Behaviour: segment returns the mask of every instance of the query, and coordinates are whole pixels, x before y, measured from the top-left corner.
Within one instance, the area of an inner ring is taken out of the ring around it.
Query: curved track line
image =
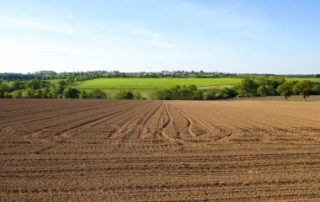
[[[178,109],[176,107],[176,111],[187,121],[187,130],[190,135],[194,137],[198,136],[194,133],[193,133],[192,129],[193,127],[193,123],[191,119],[189,118]]]
[[[48,150],[52,148],[57,144],[55,143],[61,143],[65,141],[67,139],[76,136],[74,135],[72,136],[68,134],[68,133],[77,128],[80,128],[89,125],[92,127],[91,123],[98,124],[99,124],[103,122],[108,118],[113,115],[120,113],[136,106],[130,106],[130,107],[116,111],[112,113],[108,113],[107,115],[103,115],[93,119],[87,121],[69,128],[61,131],[60,132],[55,134],[52,136],[49,137],[54,138],[58,136],[63,138],[63,139],[56,142],[56,141],[51,142],[49,143],[50,145],[48,146],[35,151],[36,154],[38,154]],[[37,138],[37,136],[41,131],[39,131],[28,135],[34,136],[35,134]],[[46,144],[48,140],[41,140],[41,138],[38,138],[40,141],[44,141]]]
[[[166,103],[164,103],[164,114],[166,114],[168,118],[168,119],[162,127],[161,131],[157,134],[159,134],[161,138],[162,137],[170,141],[171,142],[183,143],[180,140],[173,138],[167,135],[166,130],[170,124],[173,125],[173,119],[168,109],[168,107]]]

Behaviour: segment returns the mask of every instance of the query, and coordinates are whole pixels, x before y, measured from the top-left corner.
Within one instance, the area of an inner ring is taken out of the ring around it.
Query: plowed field
[[[0,100],[0,201],[35,201],[46,200],[69,201],[200,201],[227,200],[231,201],[314,200],[320,199],[320,102],[250,101],[217,101],[213,102],[181,101],[114,101],[74,100]]]

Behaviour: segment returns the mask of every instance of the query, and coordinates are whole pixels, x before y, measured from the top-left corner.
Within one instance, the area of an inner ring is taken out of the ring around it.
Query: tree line
[[[238,97],[249,97],[270,96],[281,95],[286,99],[292,95],[301,95],[305,99],[311,95],[320,95],[320,83],[310,81],[310,80],[293,81],[287,80],[282,77],[273,77],[269,78],[263,77],[258,78],[245,78],[236,86],[238,94]]]
[[[39,79],[43,80],[54,79],[64,79],[73,78],[79,81],[88,80],[98,78],[235,78],[258,77],[267,77],[278,76],[273,74],[244,74],[232,73],[216,72],[194,71],[171,71],[149,72],[131,72],[109,71],[98,71],[76,72],[65,72],[59,73],[52,71],[39,71],[39,72],[23,74],[21,73],[0,73],[0,81],[7,81],[24,80]],[[290,78],[288,77],[311,78],[320,78],[320,74],[311,74],[307,75],[278,75],[280,76]]]
[[[294,81],[288,81],[283,77],[279,77],[249,77],[242,79],[240,83],[234,87],[230,88],[222,88],[202,89],[198,89],[196,85],[180,86],[179,85],[169,89],[158,91],[158,99],[163,100],[211,100],[228,99],[238,97],[244,97],[248,98],[268,96],[282,96],[286,99],[292,95],[301,95],[305,99],[311,95],[320,95],[320,83],[314,82],[308,80]]]
[[[73,99],[109,99],[112,97],[108,97],[107,93],[99,89],[88,90],[78,89],[72,86],[76,81],[71,77],[65,80],[60,80],[55,83],[49,82],[45,80],[34,79],[27,81],[14,81],[10,83],[0,82],[0,98],[50,98]],[[139,91],[133,92],[124,90],[120,90],[111,98],[118,99],[145,99]]]
[[[200,89],[195,85],[178,85],[168,89],[161,90],[157,90],[153,99],[166,100],[211,100],[228,99],[238,97],[249,97],[247,98],[266,96],[282,96],[286,99],[292,95],[301,95],[305,99],[311,95],[320,95],[320,83],[314,82],[308,80],[294,81],[287,80],[283,77],[279,77],[249,77],[243,78],[239,84],[234,87],[229,87]],[[133,92],[129,90],[120,90],[112,97],[100,89],[86,90],[77,88],[72,85],[79,81],[79,77],[72,76],[64,80],[59,80],[55,82],[51,82],[39,79],[34,79],[26,81],[0,82],[0,98],[55,98],[78,99],[147,99],[138,91]]]

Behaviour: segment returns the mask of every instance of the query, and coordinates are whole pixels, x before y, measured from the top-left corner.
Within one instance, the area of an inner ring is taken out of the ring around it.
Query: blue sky
[[[247,73],[282,73],[288,74],[303,73],[320,73],[320,1],[316,0],[160,0],[57,0],[53,1],[33,0],[0,0],[0,72],[32,72],[40,70],[71,71],[104,70],[137,71],[186,70],[196,70]]]

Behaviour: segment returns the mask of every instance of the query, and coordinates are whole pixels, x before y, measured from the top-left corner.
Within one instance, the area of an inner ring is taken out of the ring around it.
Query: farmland
[[[239,78],[100,78],[96,79],[79,82],[76,86],[81,89],[111,89],[140,90],[166,89],[176,86],[174,85],[189,85],[193,84],[201,88],[211,87],[230,86],[234,86],[242,80]],[[295,77],[291,78],[285,78],[290,81],[294,81],[309,80],[315,82],[320,82],[320,78],[308,78]]]
[[[196,85],[199,89],[217,88],[232,87],[238,84],[241,80],[241,78],[229,78],[224,78],[102,78],[83,81],[77,83],[73,86],[79,89],[89,90],[96,89],[101,89],[105,92],[112,98],[119,90],[130,90],[134,92],[139,91],[145,98],[152,99],[157,90],[169,89],[177,85],[183,86],[184,85]],[[309,78],[294,77],[290,78],[285,78],[289,81],[298,81],[307,80],[315,82],[319,82],[320,80],[319,78]]]
[[[232,201],[309,200],[320,198],[320,124],[320,101],[305,102],[263,101],[244,100],[240,101],[217,101],[213,102],[195,101],[172,101],[64,100],[34,100],[30,99],[12,100],[2,99],[0,105],[0,199],[6,201],[64,200],[69,201],[173,201],[185,200],[194,201],[228,200]]]
[[[193,84],[199,87],[225,86],[230,86],[234,85],[241,80],[237,78],[99,78],[101,79],[87,80],[89,81],[80,82],[78,86],[79,88],[90,89],[94,88],[105,89],[132,89],[139,90],[162,89],[166,89],[172,87],[176,85],[188,85]]]
[[[139,91],[145,98],[151,99],[152,94],[154,94],[156,90],[160,90],[167,89],[173,87],[177,85],[189,85],[193,84],[198,86],[199,88],[216,87],[224,87],[233,86],[241,80],[237,78],[99,78],[101,79],[96,79],[80,82],[75,85],[76,88],[81,89],[90,90],[98,88],[104,90],[109,96],[113,97],[117,91],[122,90],[126,90]]]
[[[319,78],[313,77],[304,78],[300,77],[263,77],[261,76],[251,77],[198,78],[105,78],[98,78],[89,74],[90,75],[70,76],[63,79],[54,79],[48,80],[34,79],[23,81],[0,81],[0,98],[57,98],[90,99],[126,99],[173,100],[201,100],[228,99],[236,97],[253,97],[282,95],[288,97],[291,95],[303,95],[304,99],[311,95],[320,95],[320,85]],[[128,93],[131,94],[130,98],[123,96]]]

